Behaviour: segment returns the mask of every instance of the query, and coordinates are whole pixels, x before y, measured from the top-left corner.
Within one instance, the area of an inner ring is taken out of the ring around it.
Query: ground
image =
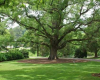
[[[99,77],[100,77],[100,73],[93,73],[92,76]]]
[[[85,59],[87,60],[83,59],[85,60],[81,59],[63,59],[53,60],[49,60],[46,58],[39,58],[35,59],[30,59],[24,60],[20,60],[17,62],[27,63],[40,64],[49,64],[62,63],[72,63],[83,62],[87,62],[90,60]],[[93,73],[92,76],[99,77],[100,77],[100,73]],[[92,60],[89,61],[93,61],[94,60]]]
[[[53,60],[49,60],[46,58],[40,58],[36,59],[33,59],[21,60],[17,62],[21,62],[28,63],[41,64],[47,64],[60,63],[72,63],[83,62],[87,62],[87,60],[74,59],[63,59]]]

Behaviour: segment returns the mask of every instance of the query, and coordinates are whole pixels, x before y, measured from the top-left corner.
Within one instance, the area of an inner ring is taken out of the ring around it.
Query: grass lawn
[[[98,77],[94,77],[90,74],[95,73],[100,73],[100,62],[94,62],[78,63],[70,63],[54,64],[35,64],[23,63],[19,63],[16,61],[8,61],[0,63],[0,80],[100,80],[100,78]]]
[[[100,59],[100,57],[94,58],[96,57],[91,57],[87,59]]]

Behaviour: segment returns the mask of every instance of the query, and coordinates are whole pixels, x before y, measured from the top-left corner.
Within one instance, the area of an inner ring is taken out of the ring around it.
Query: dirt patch
[[[100,77],[100,73],[93,73],[92,76],[99,77]]]
[[[20,62],[27,63],[40,64],[51,64],[55,63],[53,64],[58,63],[74,63],[83,62],[87,62],[87,60],[82,60],[70,59],[63,59],[53,60],[49,60],[45,58],[46,59],[42,58],[40,59],[33,59],[23,60],[17,61]]]

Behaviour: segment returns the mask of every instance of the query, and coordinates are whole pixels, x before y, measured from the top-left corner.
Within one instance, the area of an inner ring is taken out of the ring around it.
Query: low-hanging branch
[[[50,45],[44,42],[37,42],[30,40],[31,41],[26,41],[22,40],[24,41],[10,41],[12,42],[16,42],[23,43],[21,42],[29,43],[29,42],[37,44],[44,45],[48,47],[50,47]]]
[[[79,26],[76,28],[71,29],[63,33],[63,34],[58,41],[58,44],[65,36],[73,31],[76,31],[81,25],[80,23]]]
[[[46,47],[51,47],[46,43],[43,42],[39,43],[41,42],[30,41],[32,43],[43,45],[48,46]]]
[[[84,41],[92,39],[95,35],[96,34],[92,34],[90,37],[81,39],[72,39],[64,41],[62,44],[61,43],[59,47],[58,45],[58,49],[61,49],[65,47],[68,42],[79,41]],[[92,33],[97,33],[100,29],[100,27],[99,27]]]
[[[73,39],[64,41],[62,44],[61,43],[59,47],[58,45],[58,49],[61,49],[65,47],[68,42],[77,41],[83,41],[91,39],[89,38],[85,38],[83,39]]]

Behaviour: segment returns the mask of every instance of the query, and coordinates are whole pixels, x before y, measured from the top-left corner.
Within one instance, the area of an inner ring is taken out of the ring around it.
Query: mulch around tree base
[[[93,73],[92,76],[99,77],[100,77],[100,73]]]
[[[89,62],[86,60],[82,60],[70,59],[63,59],[53,60],[49,60],[46,58],[41,58],[39,59],[32,59],[24,60],[20,60],[17,62],[27,63],[40,64],[49,64],[62,63],[72,63],[85,62]]]

